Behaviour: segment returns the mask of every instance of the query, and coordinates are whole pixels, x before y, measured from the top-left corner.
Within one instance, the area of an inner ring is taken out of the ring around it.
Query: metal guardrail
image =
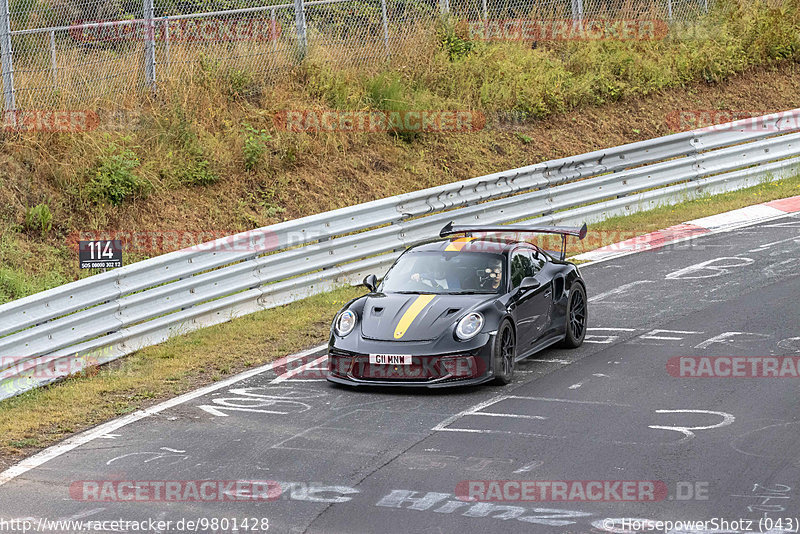
[[[437,235],[439,228],[451,220],[461,223],[505,223],[534,218],[538,224],[561,224],[592,221],[675,203],[704,194],[733,190],[800,174],[800,109],[610,148],[365,203],[266,227],[157,257],[65,285],[0,306],[0,400],[192,330],[224,322],[235,317],[285,304],[387,269],[405,247]]]

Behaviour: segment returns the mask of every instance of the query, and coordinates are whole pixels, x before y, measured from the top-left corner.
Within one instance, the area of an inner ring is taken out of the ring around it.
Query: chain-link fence
[[[689,21],[708,9],[708,0],[294,0],[286,4],[275,0],[203,0],[0,0],[0,45],[4,110],[46,109],[99,96],[113,96],[136,87],[154,87],[162,81],[192,73],[194,69],[227,68],[229,73],[282,72],[310,54],[335,66],[353,62],[380,65],[428,42],[422,37],[444,13],[471,21],[507,20],[534,17],[575,21],[599,17]]]
[[[587,19],[599,17],[625,18],[629,19],[656,18],[666,21],[673,20],[686,21],[708,11],[709,0],[444,0],[444,8],[460,17],[471,19],[503,19],[530,16],[567,19]]]

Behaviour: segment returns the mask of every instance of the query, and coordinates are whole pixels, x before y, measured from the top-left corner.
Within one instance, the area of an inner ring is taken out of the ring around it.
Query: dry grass
[[[539,162],[672,133],[669,115],[680,109],[779,111],[800,106],[800,80],[796,63],[786,62],[776,66],[752,70],[716,85],[703,83],[599,106],[587,106],[543,120],[490,124],[483,130],[467,134],[427,134],[407,141],[388,134],[337,132],[315,134],[287,132],[273,127],[273,114],[283,109],[352,109],[365,97],[366,89],[348,84],[352,72],[331,72],[320,66],[299,73],[289,73],[265,95],[246,86],[241,92],[230,92],[219,77],[197,68],[194,86],[175,81],[175,86],[147,100],[121,94],[117,102],[99,101],[92,105],[121,132],[109,127],[82,135],[29,133],[5,137],[0,148],[0,303],[90,275],[77,269],[76,252],[69,248],[70,236],[81,230],[130,231],[217,231],[228,234],[352,204]],[[117,206],[90,200],[85,188],[109,146],[134,152],[142,163],[134,173],[153,186],[148,197],[133,197]],[[268,132],[269,139],[255,169],[244,170],[245,123]],[[53,229],[44,235],[24,228],[26,208],[47,203],[53,214]],[[206,186],[183,183],[180,173],[205,161],[220,180]],[[153,251],[141,250],[125,254],[126,264],[147,257]],[[391,97],[391,91],[378,85],[372,98]]]

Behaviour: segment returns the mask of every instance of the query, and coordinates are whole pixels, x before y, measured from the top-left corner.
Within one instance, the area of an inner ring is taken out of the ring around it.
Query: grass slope
[[[797,60],[800,56],[800,0],[758,1],[719,0],[712,14],[662,40],[533,43],[525,42],[490,43],[471,40],[464,22],[448,21],[421,30],[417,41],[386,67],[333,68],[319,59],[324,53],[313,54],[303,63],[269,78],[204,57],[179,76],[164,81],[158,94],[116,93],[113,100],[81,103],[104,118],[100,128],[84,133],[0,133],[0,303],[89,275],[78,270],[72,242],[80,231],[212,231],[232,233],[339,207],[577,153],[666,134],[698,125],[669,122],[677,111],[689,109],[734,109],[759,113],[798,107]],[[285,110],[332,110],[472,110],[487,115],[487,127],[471,133],[363,132],[292,132],[281,128],[274,115]],[[126,264],[160,251],[139,248],[126,253]]]

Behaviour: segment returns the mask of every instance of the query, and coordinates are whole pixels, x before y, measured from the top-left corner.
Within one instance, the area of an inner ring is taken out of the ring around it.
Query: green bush
[[[30,207],[26,210],[24,226],[25,230],[39,232],[43,238],[52,228],[52,215],[48,205],[46,204],[39,204],[34,207]]]
[[[167,119],[162,127],[165,134],[164,142],[177,146],[178,150],[169,153],[177,158],[177,163],[173,163],[172,169],[178,168],[171,172],[167,171],[163,174],[176,177],[180,185],[203,186],[211,185],[219,180],[219,175],[214,172],[207,158],[201,141],[186,116],[185,110],[178,105],[174,105],[168,112]]]
[[[256,89],[257,85],[254,78],[250,72],[244,69],[232,68],[226,71],[223,77],[226,82],[226,88],[228,96],[231,99],[250,96],[258,92]]]
[[[185,184],[192,185],[207,186],[215,183],[219,180],[219,176],[214,171],[210,169],[210,163],[206,160],[196,160],[188,167],[183,170],[180,175],[180,181]]]
[[[311,62],[310,60],[303,63],[302,68],[304,77],[305,89],[311,97],[322,99],[329,108],[342,110],[351,109],[363,98],[363,90],[355,75],[339,69],[332,69],[329,64]]]
[[[138,176],[134,171],[140,164],[139,158],[131,149],[121,148],[112,143],[101,155],[95,167],[90,172],[90,180],[87,186],[88,197],[95,202],[109,201],[113,206],[118,206],[131,197],[145,197],[150,191],[153,185],[148,181]]]
[[[267,143],[271,140],[271,136],[268,134],[267,130],[254,128],[248,124],[243,124],[244,128],[245,138],[243,150],[245,166],[246,171],[252,171],[261,161],[264,153],[267,147]]]
[[[446,52],[450,60],[453,61],[467,56],[474,49],[474,43],[468,40],[466,29],[455,21],[451,19],[444,19],[439,24],[437,28],[437,37],[442,47]]]
[[[398,111],[404,111],[409,109],[409,103],[411,99],[411,92],[398,73],[388,72],[366,79],[365,83],[366,97],[370,106],[375,110]]]
[[[270,187],[262,185],[251,195],[251,199],[259,208],[262,215],[267,218],[272,218],[285,212],[285,208],[279,205],[276,195],[276,191],[275,187]]]
[[[388,71],[366,79],[364,83],[367,105],[375,110],[393,112],[403,112],[415,109],[425,109],[418,105],[421,99],[420,91],[415,91],[398,73]],[[420,135],[420,131],[414,131],[392,128],[389,130],[399,138],[407,142],[413,141]]]

